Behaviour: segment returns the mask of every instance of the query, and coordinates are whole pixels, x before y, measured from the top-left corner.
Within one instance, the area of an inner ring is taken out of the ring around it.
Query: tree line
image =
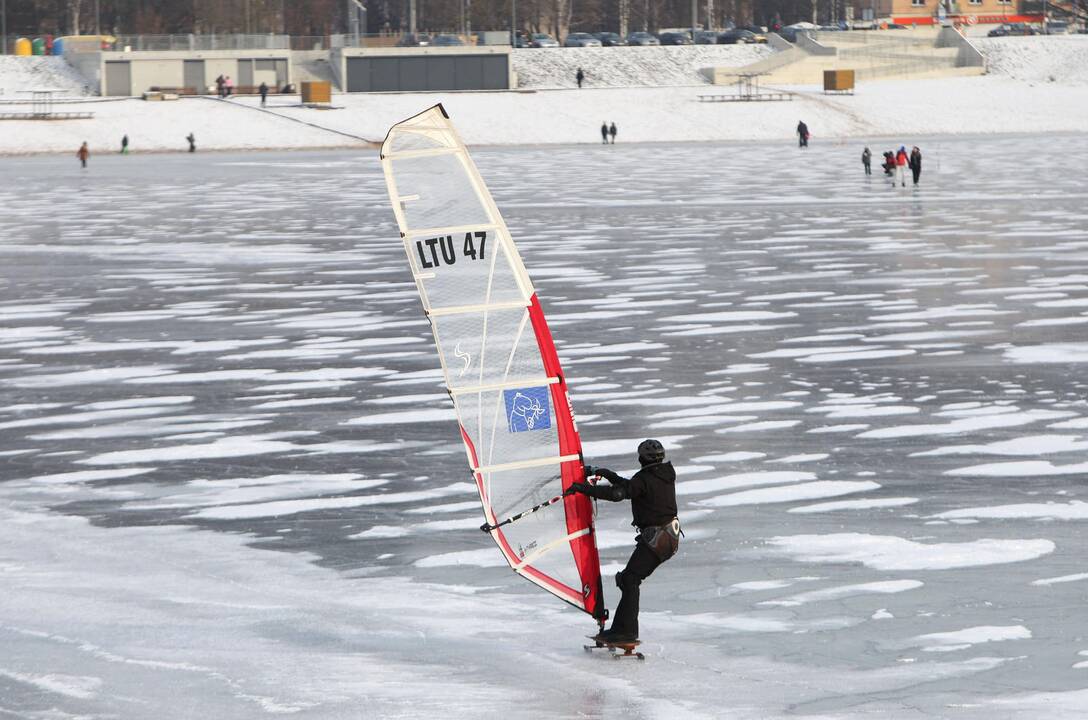
[[[270,33],[317,37],[349,31],[348,0],[6,0],[8,36],[92,34],[99,30],[105,34]],[[421,31],[510,30],[514,9],[518,29],[530,32],[547,32],[561,38],[571,31],[620,31],[622,14],[629,30],[692,27],[692,0],[360,0],[365,7],[365,33],[401,34],[409,29],[409,2],[415,2],[417,30]],[[808,21],[830,22],[842,18],[846,0],[698,0],[696,25],[720,29],[728,23],[769,25]],[[1072,0],[1047,4],[1053,17],[1063,6],[1083,20],[1087,0]],[[1023,0],[1025,12],[1031,4],[1037,12],[1041,0]]]
[[[9,36],[93,34],[99,29],[103,34],[272,33],[315,37],[349,31],[347,0],[7,0],[7,25]],[[692,0],[414,0],[418,31],[510,30],[515,1],[517,29],[563,36],[569,31],[618,31],[623,12],[629,30],[653,30],[692,26]],[[728,22],[768,24],[778,21],[784,24],[812,19],[814,2],[828,14],[841,0],[698,0],[698,25],[719,28]],[[400,34],[409,28],[409,0],[365,0],[365,32]]]

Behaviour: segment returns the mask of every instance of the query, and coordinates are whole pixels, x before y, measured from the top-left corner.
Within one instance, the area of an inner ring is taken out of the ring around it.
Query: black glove
[[[569,487],[573,492],[585,494],[590,494],[590,490],[593,486],[587,483],[574,483]]]
[[[589,465],[585,465],[584,468],[586,477],[592,477],[598,475],[599,469],[595,467]]]

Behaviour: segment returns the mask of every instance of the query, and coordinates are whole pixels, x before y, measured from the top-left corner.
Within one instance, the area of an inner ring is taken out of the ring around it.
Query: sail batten
[[[447,390],[453,402],[469,466],[476,481],[488,532],[512,569],[541,588],[601,620],[605,615],[591,500],[569,490],[584,477],[580,442],[563,373],[539,299],[507,228],[476,167],[440,104],[391,128],[380,153],[390,197],[409,265],[432,329]]]

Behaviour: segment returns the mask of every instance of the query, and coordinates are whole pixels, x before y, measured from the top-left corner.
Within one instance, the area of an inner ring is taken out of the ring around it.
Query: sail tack
[[[570,406],[565,380],[545,317],[529,277],[495,203],[441,104],[393,126],[382,146],[381,155],[387,186],[411,269],[433,331],[448,391],[453,399],[468,460],[479,491],[488,530],[511,567],[522,576],[595,617],[603,618],[604,608],[591,502],[585,495],[571,494],[549,504],[584,477],[580,440]],[[498,524],[520,514],[516,521]]]

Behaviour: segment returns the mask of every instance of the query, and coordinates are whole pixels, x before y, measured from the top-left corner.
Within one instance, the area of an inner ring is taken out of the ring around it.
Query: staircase
[[[853,69],[858,82],[890,78],[926,78],[983,74],[985,70],[981,54],[964,38],[950,27],[904,31],[856,31],[812,33],[798,36],[798,42],[793,46],[771,33],[771,41],[780,52],[751,65],[740,68],[714,68],[708,74],[716,85],[735,82],[734,73],[759,73],[762,85],[822,85],[824,70]]]

